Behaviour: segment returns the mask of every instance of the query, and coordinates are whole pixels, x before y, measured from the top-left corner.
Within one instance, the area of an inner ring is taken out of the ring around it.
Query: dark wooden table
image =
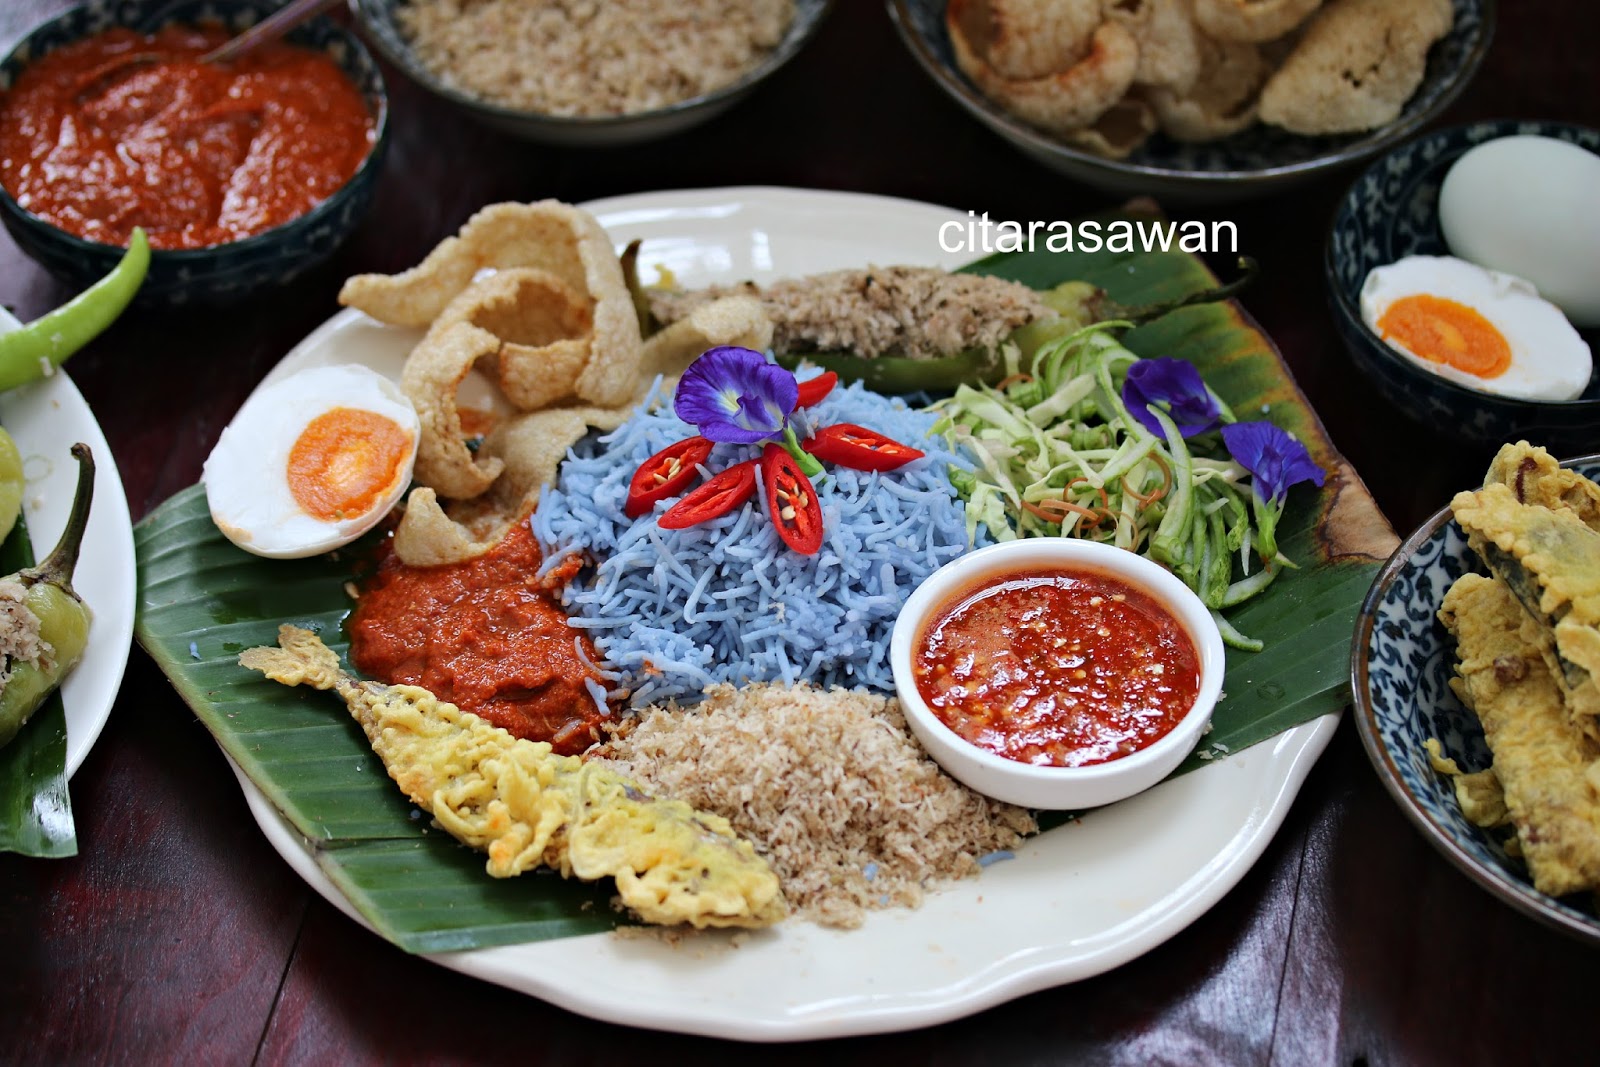
[[[146,656],[135,648],[110,723],[72,784],[81,856],[54,863],[0,855],[0,1063],[683,1062],[754,1054],[772,1062],[809,1063],[816,1055],[854,1063],[1488,1064],[1593,1062],[1592,977],[1599,956],[1505,907],[1463,877],[1420,838],[1380,786],[1349,723],[1343,723],[1263,858],[1216,907],[1167,943],[1113,972],[920,1032],[760,1050],[594,1022],[408,956],[350,922],[306,887],[262,839],[218,748]],[[468,123],[391,72],[394,141],[374,212],[333,260],[290,286],[228,311],[132,312],[69,365],[113,446],[135,520],[196,477],[221,428],[256,382],[297,340],[336,310],[335,291],[348,273],[406,268],[480,206],[502,199],[587,198],[666,188],[759,183],[863,191],[932,201],[1012,219],[1058,219],[1107,206],[1111,200],[1027,161],[961,111],[914,66],[876,0],[842,0],[807,52],[728,116],[663,144],[608,152],[526,146]],[[1266,273],[1244,303],[1277,342],[1329,429],[1396,529],[1405,532],[1479,475],[1488,457],[1405,421],[1354,370],[1332,329],[1318,264],[1331,205],[1349,176],[1333,176],[1305,189],[1217,209],[1173,208],[1179,218],[1230,218]],[[1580,0],[1505,5],[1487,66],[1446,119],[1511,116],[1600,123],[1600,75],[1590,38],[1600,22]],[[0,236],[0,299],[27,321],[72,295]],[[7,0],[0,7],[1,50],[69,0]]]

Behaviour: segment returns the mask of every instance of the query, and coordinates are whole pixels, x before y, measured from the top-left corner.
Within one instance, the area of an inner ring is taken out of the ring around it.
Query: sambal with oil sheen
[[[957,593],[933,617],[916,640],[912,663],[917,690],[936,717],[965,740],[997,755],[1028,764],[1071,767],[1103,763],[1137,752],[1169,733],[1195,704],[1201,682],[1197,645],[1172,612],[1150,593],[1117,577],[1090,570],[1022,570],[987,576]]]

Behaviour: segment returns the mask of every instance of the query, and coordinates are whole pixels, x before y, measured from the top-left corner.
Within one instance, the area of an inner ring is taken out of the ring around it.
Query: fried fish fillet
[[[1495,482],[1478,491],[1458,493],[1451,504],[1455,518],[1467,534],[1469,544],[1539,625],[1540,645],[1564,692],[1572,720],[1590,737],[1600,740],[1600,609],[1600,535],[1567,509],[1556,510],[1520,503],[1512,486]]]
[[[1535,888],[1555,896],[1600,887],[1600,768],[1595,764],[1600,748],[1568,719],[1561,692],[1530,632],[1534,626],[1509,590],[1498,580],[1471,574],[1459,578],[1446,595],[1439,616],[1457,641],[1459,658],[1451,689],[1479,718],[1493,756],[1493,768]]]
[[[281,683],[334,691],[345,703],[402,791],[459,841],[488,852],[488,874],[508,878],[543,863],[568,877],[592,880],[613,876],[622,902],[646,922],[704,927],[763,927],[783,919],[787,909],[775,874],[749,843],[736,835],[724,817],[697,812],[682,801],[654,799],[606,766],[552,753],[549,743],[522,741],[420,688],[359,680],[340,668],[338,657],[313,632],[287,625],[279,629],[280,648],[260,647],[242,652],[239,663]]]

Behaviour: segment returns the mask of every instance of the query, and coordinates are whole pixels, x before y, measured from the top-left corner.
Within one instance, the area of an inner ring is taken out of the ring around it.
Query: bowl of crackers
[[[820,26],[833,0],[612,0],[599,4],[529,4],[516,0],[483,0],[469,5],[452,0],[350,0],[367,41],[416,83],[494,129],[537,143],[581,147],[625,145],[663,138],[708,121],[735,105],[800,52]]]
[[[1559,462],[1544,448],[1522,441],[1501,447],[1479,487],[1463,490],[1403,543],[1381,569],[1359,613],[1350,656],[1357,732],[1383,784],[1425,838],[1474,882],[1523,913],[1581,940],[1600,945],[1595,889],[1600,889],[1600,796],[1595,783],[1600,744],[1600,618],[1591,591],[1600,559],[1600,454]]]
[[[893,20],[916,60],[955,101],[1021,151],[1062,174],[1117,195],[1144,193],[1170,199],[1221,202],[1288,186],[1368,158],[1416,132],[1442,112],[1467,85],[1487,53],[1493,29],[1494,0],[1134,0],[1112,4],[1089,0],[887,0]]]

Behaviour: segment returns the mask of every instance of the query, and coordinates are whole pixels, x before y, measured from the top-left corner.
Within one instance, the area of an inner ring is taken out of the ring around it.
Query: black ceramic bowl
[[[790,61],[816,33],[833,0],[794,0],[795,15],[784,38],[768,56],[737,80],[712,92],[653,110],[619,115],[592,116],[564,116],[504,106],[484,100],[435,77],[417,58],[397,20],[396,9],[404,0],[349,0],[367,38],[382,55],[420,85],[484,124],[516,137],[543,144],[582,147],[604,147],[640,143],[663,138],[708,121],[742,100],[760,83]]]
[[[1442,436],[1483,443],[1502,443],[1525,439],[1561,454],[1600,451],[1600,377],[1593,378],[1581,398],[1568,401],[1537,401],[1502,397],[1469,388],[1433,374],[1393,350],[1362,320],[1359,304],[1360,291],[1369,271],[1409,255],[1449,255],[1437,219],[1439,187],[1452,164],[1471,147],[1500,137],[1525,133],[1559,138],[1600,153],[1600,131],[1556,122],[1500,120],[1437,130],[1410,142],[1374,162],[1347,191],[1335,212],[1325,252],[1324,266],[1333,318],[1355,363],[1394,405],[1413,419],[1438,431]],[[1600,356],[1600,330],[1579,331]]]
[[[375,140],[366,160],[345,185],[304,215],[253,237],[201,249],[155,250],[137,302],[149,307],[230,302],[267,287],[281,285],[328,256],[353,230],[370,205],[387,146],[387,96],[377,64],[353,34],[325,18],[317,18],[288,34],[288,41],[328,53],[365,96],[375,122]],[[36,58],[73,41],[120,25],[150,32],[159,26],[148,21],[158,11],[163,24],[217,21],[237,33],[279,7],[277,0],[197,0],[168,7],[117,0],[91,0],[35,28],[0,63],[0,90],[8,89],[21,71]],[[123,254],[124,248],[86,240],[62,230],[23,208],[8,192],[0,189],[0,219],[23,251],[65,282],[81,289],[110,271]]]

